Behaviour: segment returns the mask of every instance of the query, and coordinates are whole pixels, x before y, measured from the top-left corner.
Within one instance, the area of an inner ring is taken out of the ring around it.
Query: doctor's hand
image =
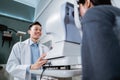
[[[44,52],[44,55],[43,53],[39,59],[38,57],[38,59],[35,63],[30,66],[30,69],[33,70],[40,69],[38,68],[42,67],[42,65],[43,65],[48,62],[46,61],[48,60],[44,59],[46,55]]]

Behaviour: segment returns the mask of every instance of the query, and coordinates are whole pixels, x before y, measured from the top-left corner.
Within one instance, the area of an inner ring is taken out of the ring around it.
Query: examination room
[[[120,41],[119,43],[120,35],[119,37],[120,29],[120,0],[1,0],[0,3],[0,80],[120,80]]]

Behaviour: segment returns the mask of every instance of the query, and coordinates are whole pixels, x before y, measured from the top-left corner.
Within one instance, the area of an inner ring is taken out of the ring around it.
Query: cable
[[[47,68],[43,67],[43,70],[41,74],[40,79],[41,80],[44,72],[46,69]]]
[[[43,74],[47,67],[46,68],[43,64],[43,70],[40,77],[40,80],[42,79]],[[50,67],[51,63],[51,62],[46,63],[48,64],[48,69]],[[47,80],[48,80],[48,79],[47,78]]]

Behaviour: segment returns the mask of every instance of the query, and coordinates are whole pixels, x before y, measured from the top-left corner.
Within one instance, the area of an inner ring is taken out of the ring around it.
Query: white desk
[[[48,70],[46,69],[43,74],[43,75],[48,76],[56,77],[61,78],[69,78],[74,76],[78,76],[81,75],[81,69],[69,70]],[[42,71],[43,70],[31,70],[31,72],[32,74],[41,75]]]

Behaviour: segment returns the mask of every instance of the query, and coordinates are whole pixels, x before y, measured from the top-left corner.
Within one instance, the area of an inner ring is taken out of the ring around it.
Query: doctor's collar
[[[31,38],[30,37],[29,43],[30,41],[30,45],[34,44],[36,44],[34,43],[39,44],[40,40],[37,40],[37,42],[33,42]]]

